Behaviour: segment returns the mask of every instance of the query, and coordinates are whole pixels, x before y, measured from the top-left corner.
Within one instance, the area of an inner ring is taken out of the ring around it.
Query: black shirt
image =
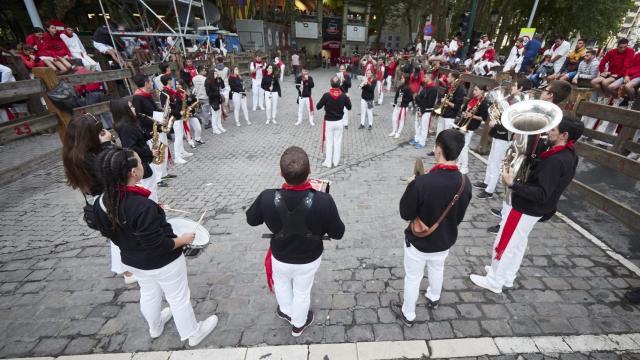
[[[365,84],[362,88],[361,98],[366,101],[370,101],[374,99],[374,95],[375,85],[371,84]]]
[[[442,116],[444,118],[448,118],[455,119],[458,115],[464,101],[465,94],[465,90],[463,86],[459,85],[455,90],[450,100],[454,105],[454,107],[445,107]]]
[[[309,191],[315,191],[312,205],[307,214],[306,219],[307,228],[315,235],[322,235],[327,234],[333,239],[341,239],[345,230],[345,226],[341,220],[335,203],[329,194],[312,190],[305,191],[280,190],[283,199],[289,211],[295,209],[307,195]],[[312,262],[319,258],[323,251],[323,244],[321,240],[315,241],[306,241],[302,239],[290,239],[282,242],[272,239],[271,244],[272,254],[278,261],[295,264],[303,264]],[[252,226],[257,226],[265,223],[271,232],[275,234],[282,230],[282,222],[275,206],[275,189],[267,189],[262,192],[246,212],[247,223]]]
[[[417,107],[421,113],[431,112],[436,102],[438,94],[438,89],[435,85],[427,88],[422,88],[419,94],[416,96],[415,101]]]
[[[525,183],[515,182],[512,186],[512,204],[515,209],[525,214],[532,216],[549,217],[555,213],[559,199],[563,192],[573,179],[578,162],[578,158],[574,151],[568,149],[564,149],[559,152],[543,160],[539,160],[535,161],[531,174]]]
[[[96,29],[92,38],[93,41],[112,47],[114,41],[117,49],[117,50],[122,51],[125,49],[125,45],[121,38],[115,34],[113,34],[113,43],[112,38],[106,25],[102,25]],[[117,30],[112,28],[112,32],[113,31]]]
[[[233,93],[235,93],[245,94],[242,77],[238,76],[230,76],[228,79],[231,94],[230,95],[231,97]]]
[[[211,81],[207,80],[205,86],[206,93],[209,98],[209,103],[212,107],[214,111],[218,111],[222,102],[222,96],[221,92],[225,87],[223,80],[220,78],[216,78]]]
[[[479,127],[482,122],[481,120],[473,119],[466,119],[461,117],[456,124],[461,125],[468,122],[467,131],[473,131],[479,128]],[[475,112],[474,116],[480,116],[485,122],[488,117],[488,107],[487,103],[483,100],[478,106]],[[463,111],[467,111],[468,102],[463,106]],[[468,109],[471,110],[473,109]]]
[[[347,73],[343,74],[344,78],[340,87],[344,93],[348,93],[349,90],[352,85],[351,80],[351,78]]]
[[[428,226],[432,226],[443,213],[460,187],[463,175],[458,171],[442,169],[419,176],[408,185],[400,201],[400,215],[405,220],[410,221],[418,217]],[[417,250],[427,253],[444,251],[448,249],[456,242],[458,231],[457,227],[463,219],[472,194],[469,180],[467,178],[464,190],[459,199],[434,232],[425,238],[419,238],[414,236],[408,227],[404,230],[406,238]]]
[[[312,89],[314,86],[313,78],[310,76],[308,76],[308,80],[303,80],[303,76],[301,74],[296,80],[296,87],[298,90],[300,94],[300,96],[304,98],[311,97],[312,91]]]
[[[99,198],[94,205],[94,209],[102,234],[113,241],[120,249],[122,262],[126,265],[143,270],[150,270],[162,268],[177,259],[181,254],[181,248],[174,249],[176,236],[173,232],[171,225],[167,223],[164,211],[158,204],[144,196],[136,193],[126,192],[121,210],[126,223],[114,231],[106,212],[101,209]]]
[[[490,130],[489,134],[492,138],[508,141],[509,140],[509,136],[508,131],[502,124],[498,123],[496,123]]]
[[[394,105],[398,105],[398,98],[400,97],[401,101],[399,105],[400,107],[405,108],[409,106],[409,104],[413,102],[413,94],[411,90],[410,90],[408,86],[402,86],[397,89],[394,99]]]
[[[274,76],[274,74],[269,75],[265,73],[263,76],[261,83],[261,87],[264,91],[269,92],[277,92],[280,97],[281,97],[281,90],[278,78]],[[272,89],[269,88],[272,87]]]
[[[141,127],[146,133],[151,134],[152,132],[153,120],[153,111],[162,111],[158,107],[155,101],[151,97],[147,97],[140,95],[133,95],[132,100],[132,104],[135,110]]]
[[[144,132],[139,124],[127,121],[121,121],[115,128],[119,137],[123,148],[128,148],[136,152],[142,161],[144,170],[144,179],[149,178],[152,174],[152,170],[149,164],[153,161],[153,154],[148,145],[147,144],[147,140],[151,139],[151,135]]]
[[[345,106],[347,110],[351,110],[352,106],[350,99],[348,96],[340,91],[340,93],[337,97],[335,92],[332,96],[331,91],[324,94],[320,100],[316,105],[316,109],[321,110],[324,106],[325,110],[325,115],[324,120],[329,121],[338,121],[343,119]]]

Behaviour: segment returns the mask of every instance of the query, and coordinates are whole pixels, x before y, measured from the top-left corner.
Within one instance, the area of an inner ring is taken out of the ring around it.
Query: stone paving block
[[[309,353],[308,360],[324,360],[328,359],[333,360],[349,360],[356,359],[358,355],[357,348],[355,343],[347,343],[343,344],[315,344],[309,345]]]
[[[455,337],[478,337],[482,335],[482,332],[478,321],[468,320],[452,320],[451,323]]]
[[[379,360],[388,359],[411,358],[421,358],[429,356],[429,350],[425,341],[421,341],[415,340],[416,341],[368,342],[357,342],[358,360]]]
[[[308,346],[304,345],[290,345],[286,346],[274,346],[254,348],[247,348],[245,360],[275,360],[298,359],[306,359],[308,354]]]
[[[341,343],[346,341],[346,331],[344,326],[334,325],[330,325],[325,327],[324,340],[325,343]]]
[[[525,337],[498,337],[493,340],[501,353],[506,354],[533,353],[535,353],[539,351],[533,339]]]
[[[429,340],[429,346],[432,352],[431,355],[432,358],[451,358],[469,356],[497,355],[501,354],[492,338],[469,338],[465,339]]]
[[[399,341],[403,340],[403,330],[399,324],[373,324],[374,336],[374,341]]]
[[[563,338],[550,336],[541,336],[537,337],[532,337],[534,342],[538,348],[542,353],[564,353],[571,352],[572,350]]]
[[[132,360],[169,360],[172,353],[167,351],[161,351],[157,352],[148,352],[134,353],[132,357]]]
[[[373,329],[371,325],[355,325],[347,329],[346,336],[347,342],[373,341],[374,339]]]
[[[374,309],[356,309],[354,312],[354,318],[356,323],[359,324],[373,324],[378,322],[378,320],[376,312]]]
[[[450,323],[445,321],[439,322],[428,322],[429,332],[431,335],[431,339],[443,339],[450,338],[454,337],[453,331]]]
[[[44,338],[38,342],[38,344],[32,351],[33,355],[39,356],[40,355],[48,355],[53,354],[57,355],[62,353],[65,348],[70,341],[70,339],[61,337],[55,338]]]
[[[353,307],[356,305],[356,301],[354,295],[352,294],[334,294],[333,297],[331,307],[333,309],[348,309]]]
[[[231,349],[230,347],[225,349],[211,349],[189,350],[175,351],[171,353],[169,360],[206,360],[213,359],[236,360],[244,360],[248,355],[248,349],[240,348]],[[280,359],[277,357],[271,357],[271,359]]]
[[[119,354],[96,354],[82,355],[62,356],[55,359],[60,360],[130,360],[134,354],[130,353],[121,353]]]
[[[480,324],[484,332],[491,336],[509,336],[513,335],[513,331],[512,331],[510,326],[501,320],[481,320]]]

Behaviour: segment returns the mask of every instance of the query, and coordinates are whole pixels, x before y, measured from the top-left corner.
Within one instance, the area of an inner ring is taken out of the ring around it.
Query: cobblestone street
[[[294,127],[297,115],[296,91],[291,78],[285,80],[276,125],[265,125],[264,111],[250,112],[252,125],[236,127],[230,115],[226,122],[227,134],[215,136],[206,131],[206,144],[197,148],[187,164],[169,168],[178,178],[169,180],[171,187],[159,189],[159,202],[193,213],[186,217],[196,219],[207,208],[204,226],[211,232],[212,242],[201,256],[188,260],[191,295],[198,319],[215,312],[221,319],[213,335],[204,340],[198,348],[489,337],[628,333],[640,330],[640,309],[623,300],[623,293],[630,287],[640,286],[640,278],[557,217],[536,226],[529,239],[529,247],[513,289],[497,295],[474,286],[468,278],[470,273],[484,273],[483,266],[489,264],[494,236],[485,231],[499,220],[489,212],[489,207],[499,207],[501,199],[481,200],[473,198],[459,232],[459,238],[446,262],[444,289],[439,309],[426,310],[424,297],[420,296],[416,324],[411,328],[402,327],[389,310],[389,301],[401,299],[403,286],[403,230],[406,224],[399,216],[398,205],[416,156],[424,156],[429,167],[435,159],[424,154],[434,146],[431,136],[425,149],[419,151],[406,144],[413,132],[413,120],[407,122],[401,139],[389,138],[393,94],[385,94],[385,104],[376,107],[373,131],[356,129],[360,118],[360,92],[354,80],[350,126],[344,133],[343,158],[338,169],[321,168],[321,118],[323,111],[316,113],[316,127],[306,122]],[[65,186],[61,161],[57,161],[0,189],[0,333],[0,357],[175,350],[184,348],[171,321],[161,337],[152,341],[138,305],[139,293],[137,285],[127,286],[109,270],[109,243],[97,233],[87,228],[81,217],[83,201],[80,193]],[[291,337],[289,326],[275,316],[275,297],[267,290],[263,262],[269,240],[261,238],[267,227],[250,228],[243,212],[262,189],[281,185],[278,162],[282,150],[292,145],[302,146],[310,155],[313,176],[332,180],[331,191],[347,229],[343,240],[325,242],[325,250],[312,293],[312,306],[317,321],[298,339]],[[313,96],[316,102],[328,88],[330,71],[311,71],[316,83]],[[485,164],[470,154],[470,178],[472,182],[484,179]],[[572,354],[576,357],[605,358],[592,354]]]

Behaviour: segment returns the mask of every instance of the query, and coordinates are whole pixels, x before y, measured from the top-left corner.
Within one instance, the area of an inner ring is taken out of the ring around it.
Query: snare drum
[[[309,180],[313,189],[317,191],[328,193],[329,193],[330,187],[330,182],[329,180],[319,179],[314,179],[310,178]]]
[[[185,233],[194,232],[195,234],[195,238],[192,244],[183,247],[182,250],[185,256],[190,256],[195,257],[201,254],[210,241],[210,234],[203,226],[194,221],[189,219],[176,217],[166,220],[172,227],[174,233],[179,236]]]

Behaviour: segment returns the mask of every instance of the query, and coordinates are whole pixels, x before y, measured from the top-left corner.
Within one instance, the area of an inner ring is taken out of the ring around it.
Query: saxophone
[[[186,120],[190,119],[191,115],[192,114],[195,107],[199,105],[199,100],[196,101],[185,109],[183,111],[183,119]]]
[[[166,146],[164,143],[159,143],[159,138],[158,123],[154,121],[153,123],[152,144],[152,148],[158,150],[158,154],[153,158],[153,163],[157,165],[163,164],[164,160],[164,154]]]
[[[447,107],[446,103],[453,95],[460,81],[460,78],[457,78],[447,92],[441,102],[439,107],[435,110],[434,111],[435,114],[441,116],[445,108],[446,107]]]
[[[484,97],[480,97],[479,101],[475,104],[473,108],[467,111],[467,112],[471,114],[471,116],[465,119],[461,119],[461,125],[455,126],[456,127],[461,131],[466,133],[468,131],[467,129],[471,121],[477,112],[480,106],[484,100]]]

